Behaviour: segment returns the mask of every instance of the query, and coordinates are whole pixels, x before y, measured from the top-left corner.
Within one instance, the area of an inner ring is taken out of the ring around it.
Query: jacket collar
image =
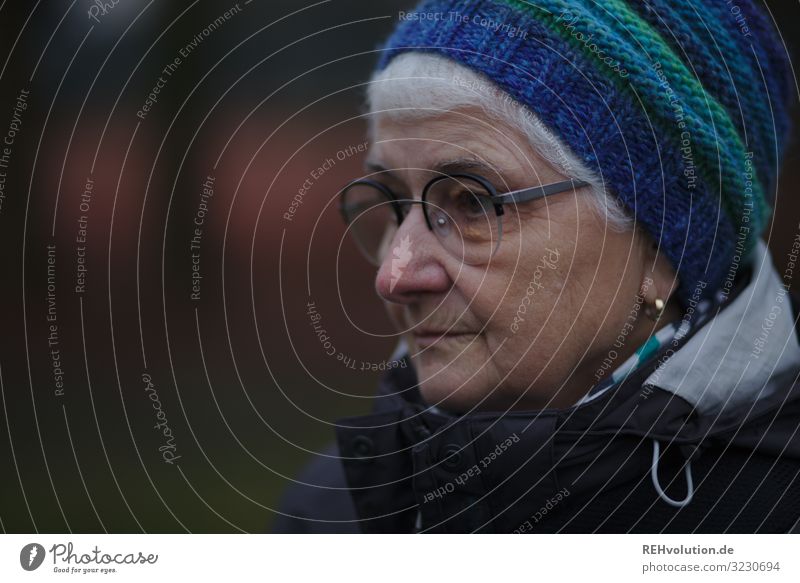
[[[753,277],[750,284],[678,351],[673,354],[645,380],[645,384],[655,386],[687,401],[701,414],[716,415],[750,404],[775,393],[800,371],[800,351],[789,294],[773,266],[771,255],[763,241],[759,241],[751,263]]]

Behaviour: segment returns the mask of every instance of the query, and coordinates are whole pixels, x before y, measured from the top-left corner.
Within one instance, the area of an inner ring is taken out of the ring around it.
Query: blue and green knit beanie
[[[444,55],[483,74],[537,115],[593,171],[651,235],[676,267],[681,281],[678,296],[684,302],[730,289],[738,269],[747,259],[770,216],[770,206],[788,134],[791,79],[786,51],[768,15],[752,0],[454,0],[426,0],[412,12],[400,13],[398,26],[383,48],[377,70],[382,70],[394,56],[411,50]]]

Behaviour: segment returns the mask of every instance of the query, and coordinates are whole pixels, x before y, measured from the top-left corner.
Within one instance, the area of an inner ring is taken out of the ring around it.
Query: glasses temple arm
[[[590,184],[579,180],[568,180],[541,186],[533,187],[507,193],[493,197],[492,202],[498,204],[520,203],[538,199],[551,195],[587,186]]]

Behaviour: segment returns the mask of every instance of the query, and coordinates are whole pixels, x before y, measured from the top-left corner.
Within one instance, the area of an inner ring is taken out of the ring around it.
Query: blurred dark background
[[[360,370],[362,362],[381,363],[394,351],[390,325],[373,290],[373,273],[343,236],[334,196],[343,183],[359,174],[364,154],[363,88],[376,59],[375,48],[413,1],[255,0],[249,3],[121,1],[105,12],[88,0],[80,2],[1,2],[0,11],[0,139],[14,133],[0,164],[0,256],[2,260],[0,303],[0,528],[6,532],[227,532],[268,530],[281,493],[303,464],[333,438],[332,423],[338,418],[366,412],[380,372]],[[798,231],[800,150],[795,139],[783,175],[774,226],[767,236],[780,265]],[[800,6],[777,1],[768,2],[788,44],[800,35]],[[312,301],[337,355],[329,356],[313,330],[306,305]],[[292,199],[307,180],[310,186],[288,221]],[[160,89],[147,112],[143,108],[154,87]]]

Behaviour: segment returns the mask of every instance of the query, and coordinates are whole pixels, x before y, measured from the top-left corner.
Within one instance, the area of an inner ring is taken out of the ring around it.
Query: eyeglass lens
[[[491,200],[491,193],[479,181],[463,176],[445,176],[431,182],[423,195],[423,209],[429,226],[445,249],[458,259],[468,264],[484,264],[489,262],[497,249],[501,235],[501,224]],[[405,216],[411,207],[411,201],[401,199],[396,203],[381,190],[368,183],[354,183],[343,192],[342,209],[351,233],[364,255],[374,264],[380,265],[389,253],[399,225],[396,205],[400,205],[401,216]]]

